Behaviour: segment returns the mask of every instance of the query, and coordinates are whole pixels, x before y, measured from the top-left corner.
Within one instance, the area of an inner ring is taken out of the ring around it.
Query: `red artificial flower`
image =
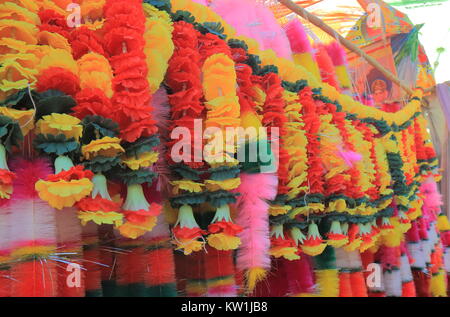
[[[45,10],[40,10],[38,14],[41,22],[39,26],[39,31],[46,31],[50,32],[57,33],[67,38],[69,37],[69,33],[71,30],[67,23],[66,18],[62,15],[53,10],[47,9]]]
[[[75,96],[80,89],[79,85],[80,85],[79,79],[76,75],[69,71],[63,68],[59,67],[50,67],[42,72],[37,79],[37,91],[42,92],[50,89],[54,89],[59,90],[63,92],[68,95]]]
[[[215,54],[223,53],[231,58],[231,52],[230,48],[227,43],[227,42],[221,39],[216,35],[212,33],[208,33],[204,34],[200,34],[199,38],[199,52],[202,57],[202,61],[205,61],[209,57]]]
[[[240,226],[231,222],[223,221],[218,221],[213,223],[208,226],[208,231],[213,234],[216,233],[223,233],[227,235],[234,236],[241,232],[242,232],[243,228]]]
[[[238,47],[239,48],[231,48],[231,57],[235,63],[240,63],[245,62],[248,58],[247,52],[242,48]]]
[[[15,173],[12,172],[6,169],[0,169],[0,184],[5,185],[11,185],[16,176]]]
[[[112,108],[110,99],[107,97],[103,91],[97,88],[85,88],[76,94],[75,98],[77,105],[72,108],[73,115],[82,120],[86,115],[97,115],[112,119],[112,115],[111,110]]]
[[[152,203],[149,208],[148,210],[140,209],[142,210],[124,210],[123,212],[127,220],[133,223],[143,223],[147,221],[147,217],[154,217],[159,216],[162,210],[162,206],[158,204]]]
[[[79,180],[84,178],[88,178],[91,179],[95,175],[89,170],[84,170],[84,167],[81,165],[76,165],[66,171],[65,170],[60,172],[61,173],[49,175],[46,180],[49,181],[55,182],[61,180],[69,181],[74,180]]]
[[[158,132],[158,130],[155,124],[156,122],[150,117],[138,121],[132,122],[125,128],[121,129],[121,134],[120,136],[122,140],[129,142],[135,142],[138,138],[143,137],[148,137]]]
[[[173,232],[176,237],[182,239],[195,239],[200,237],[205,234],[206,234],[206,232],[198,227],[191,228],[185,227],[181,228],[180,226],[177,226],[173,228]]]
[[[133,51],[114,56],[109,59],[112,68],[114,69],[115,73],[119,74],[127,71],[128,70],[133,70],[133,72],[139,73],[143,75],[147,74],[147,70],[146,57],[143,51]]]
[[[76,204],[79,209],[83,211],[93,211],[114,212],[119,210],[121,205],[108,199],[103,198],[98,195],[95,198],[89,197],[84,198],[78,202]]]
[[[173,42],[176,48],[189,48],[197,50],[198,44],[198,38],[201,34],[196,30],[195,30],[193,25],[184,21],[179,21],[173,24],[174,28],[172,33],[173,37]]]
[[[102,43],[102,38],[96,35],[95,32],[89,29],[85,25],[80,27],[76,28],[70,33],[69,41],[72,49],[72,54],[74,59],[78,59],[85,54],[90,52],[94,52],[104,56],[104,51]]]
[[[145,45],[145,42],[142,34],[132,29],[121,27],[112,30],[105,34],[104,41],[104,45],[105,49],[109,54],[110,56],[114,56],[129,52],[138,51],[142,51]]]
[[[291,239],[287,239],[285,238],[272,236],[270,239],[271,241],[271,245],[277,247],[297,247],[296,243]]]

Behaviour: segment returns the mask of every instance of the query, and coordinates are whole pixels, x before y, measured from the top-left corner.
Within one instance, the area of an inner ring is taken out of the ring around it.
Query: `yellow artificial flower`
[[[277,205],[273,205],[269,207],[269,214],[272,216],[274,216],[286,214],[292,209],[292,206],[287,205],[281,206]]]
[[[130,169],[135,170],[140,169],[138,168],[148,167],[150,166],[158,160],[159,153],[157,152],[146,152],[139,154],[137,158],[132,156],[133,157],[128,157],[122,158],[122,162],[127,165]]]
[[[310,203],[306,206],[294,208],[293,212],[290,215],[290,217],[294,218],[296,215],[301,214],[306,215],[310,213],[313,213],[320,212],[324,211],[325,207],[322,203]]]
[[[342,247],[348,243],[348,238],[344,238],[339,240],[334,240],[328,239],[327,241],[327,245],[333,246],[334,248],[338,248]]]
[[[44,116],[37,123],[37,133],[58,135],[59,134],[64,134],[68,138],[75,138],[76,141],[81,137],[83,128],[79,119],[75,117],[65,114],[56,113],[52,113],[52,114]]]
[[[19,21],[12,19],[5,19],[1,18],[0,21],[0,38],[7,37],[11,37],[18,40],[25,42],[29,44],[37,44],[37,37],[38,29],[35,24],[23,21]]]
[[[124,152],[125,151],[120,144],[121,139],[114,137],[109,137],[107,136],[100,139],[94,140],[89,143],[89,144],[82,146],[82,153],[85,158],[89,160],[97,156],[114,157]]]
[[[7,116],[17,121],[18,121],[20,128],[21,126],[22,133],[24,136],[27,135],[30,130],[34,128],[34,121],[33,119],[35,111],[34,109],[26,110],[17,110],[12,108],[4,107],[0,107],[0,114],[6,116]]]
[[[63,36],[57,33],[55,33],[47,31],[40,31],[37,36],[38,36],[38,40],[39,44],[43,45],[47,45],[53,48],[58,49],[62,49],[68,51],[70,54],[72,51],[72,49],[67,39]]]
[[[201,192],[204,185],[204,184],[199,183],[189,180],[177,180],[175,181],[171,181],[170,183],[174,186],[173,191],[174,194],[177,195],[179,194],[180,190],[189,191],[187,192],[196,193]]]
[[[215,191],[223,189],[224,190],[231,190],[237,188],[241,183],[240,178],[232,178],[221,181],[209,180],[205,181],[206,188],[211,191]]]
[[[35,183],[35,188],[39,196],[42,200],[46,201],[53,207],[60,210],[65,207],[69,207],[73,206],[76,202],[89,195],[93,188],[93,183],[87,178],[81,178],[83,179],[69,181],[61,180],[55,182],[40,180]]]
[[[41,72],[46,69],[53,67],[59,67],[67,70],[71,72],[75,75],[79,73],[78,68],[77,62],[72,57],[71,53],[63,49],[50,48],[47,53],[47,54],[43,56],[38,67],[38,71]]]
[[[77,61],[78,69],[79,69],[80,79],[83,80],[80,75],[85,75],[92,72],[96,72],[103,73],[110,78],[114,77],[113,76],[111,67],[107,59],[103,55],[96,53],[91,52],[84,55]]]
[[[325,243],[320,243],[320,244],[312,246],[313,245],[301,245],[301,248],[304,253],[311,256],[316,256],[322,253],[326,247],[328,245]]]
[[[153,6],[147,3],[143,3],[143,7],[144,13],[147,18],[152,21],[157,21],[171,26],[173,24],[172,20],[170,16],[166,11],[160,10]]]
[[[129,221],[124,223],[118,228],[121,235],[128,238],[133,239],[135,239],[143,235],[147,232],[151,231],[153,229],[157,222],[157,217],[155,216],[147,216],[145,222],[141,223],[133,223]]]
[[[90,23],[90,25],[91,25],[96,23],[100,21],[95,21],[101,19],[103,17],[103,13],[104,7],[106,0],[82,0],[81,4],[80,5],[81,10],[80,11],[82,15],[85,19],[83,20],[94,21]],[[86,19],[87,16],[90,19]],[[85,24],[86,26],[86,21]]]
[[[93,221],[96,225],[109,224],[113,225],[117,228],[123,224],[123,214],[115,212],[91,211],[78,211],[78,218],[80,219],[82,226],[86,225],[89,221]]]
[[[0,198],[3,199],[9,199],[11,194],[13,193],[13,188],[12,184],[6,184],[0,183]]]
[[[294,247],[285,247],[279,246],[281,247],[273,247],[269,250],[269,254],[274,257],[276,258],[280,258],[282,257],[288,260],[296,260],[300,259],[300,256],[296,254],[298,250]]]
[[[234,66],[234,61],[223,53],[220,53],[209,56],[205,61],[202,67],[203,75],[203,87],[205,98],[208,102],[218,97],[236,94],[236,74]]]
[[[178,240],[174,242],[176,246],[175,250],[182,250],[184,254],[184,255],[188,255],[194,252],[200,251],[204,246],[205,242],[193,239],[178,239]]]
[[[218,250],[224,250],[224,251],[237,249],[241,243],[241,242],[240,238],[235,236],[227,235],[224,233],[214,233],[216,234],[211,234],[207,237],[207,241],[210,246]]]
[[[361,238],[357,238],[350,242],[346,245],[344,247],[345,250],[350,252],[355,250],[361,246],[362,242]]]

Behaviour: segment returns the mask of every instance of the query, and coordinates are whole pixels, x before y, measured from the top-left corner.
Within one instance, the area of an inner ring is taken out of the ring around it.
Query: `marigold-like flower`
[[[44,134],[50,134],[54,135],[63,134],[68,138],[75,138],[76,141],[81,137],[83,128],[78,118],[65,114],[56,113],[52,113],[52,114],[44,116],[37,123],[37,132]]]
[[[114,137],[109,137],[107,136],[100,139],[94,140],[87,144],[82,147],[82,153],[85,158],[89,160],[97,156],[114,157],[119,154],[124,152],[124,150],[120,144],[121,139]]]
[[[330,230],[327,234],[327,244],[332,246],[336,248],[341,247],[346,244],[348,243],[348,237],[342,233],[341,225],[340,225],[339,221],[333,221],[331,225]]]
[[[193,215],[192,207],[188,205],[184,205],[180,207],[178,215],[178,219],[172,231],[173,235],[173,243],[177,246],[175,250],[182,250],[186,256],[194,252],[196,252],[202,249],[205,243],[204,241],[199,241],[199,240],[205,232],[199,227]]]
[[[94,174],[88,170],[83,170],[83,166],[80,165],[62,169],[59,173],[48,176],[46,180],[40,180],[35,183],[35,188],[40,198],[48,202],[53,207],[60,210],[66,207],[72,207],[74,204],[90,194],[93,188],[93,183],[90,181]],[[65,157],[58,157],[55,163],[56,172],[60,170],[60,166],[59,165],[61,161],[67,161]]]
[[[321,237],[317,226],[318,225],[313,222],[309,225],[308,229],[308,233],[306,238],[301,246],[302,251],[306,254],[311,256],[315,256],[320,254],[323,252],[327,245],[326,243],[323,243],[322,237]]]
[[[0,171],[0,198],[3,199],[9,199],[13,191],[13,188],[12,183],[15,177],[15,174],[7,169],[1,168]]]
[[[139,154],[137,158],[133,156],[131,157],[126,157],[122,159],[122,162],[126,165],[132,170],[136,170],[140,168],[148,167],[150,166],[158,160],[158,157],[159,153],[157,152],[146,152]]]

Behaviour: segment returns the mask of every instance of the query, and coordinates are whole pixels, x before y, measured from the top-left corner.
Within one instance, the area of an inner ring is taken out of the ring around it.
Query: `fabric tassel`
[[[85,293],[86,297],[102,297],[103,295],[101,281],[102,281],[101,270],[102,266],[107,266],[101,263],[100,255],[99,242],[100,244],[97,230],[97,226],[93,223],[89,223],[82,228],[83,250],[83,265],[85,269]]]
[[[241,240],[241,244],[237,254],[237,269],[245,272],[246,284],[249,290],[253,290],[257,282],[263,280],[270,267],[270,259],[268,252],[270,245],[268,217],[269,206],[267,201],[274,199],[277,192],[277,177],[273,174],[268,173],[254,174],[241,173],[241,184],[235,191],[241,194],[237,198],[236,208],[240,211],[237,215],[235,223],[245,229],[239,235]],[[253,184],[259,184],[258,188]]]
[[[11,212],[9,204],[10,204],[9,200],[5,199],[1,199],[0,202],[0,297],[10,297],[11,291],[11,283],[13,282],[10,275],[10,266],[11,268],[10,259],[11,248],[10,231],[11,222],[10,218],[11,216],[10,214]]]
[[[38,180],[52,173],[49,162],[44,159],[36,159],[32,161],[27,161],[23,159],[14,159],[11,167],[18,176],[14,182],[15,191],[11,197],[10,235],[11,241],[11,258],[13,262],[11,269],[11,278],[14,282],[11,286],[11,297],[56,297],[58,293],[57,257],[55,218],[55,209],[40,199],[34,187]]]
[[[58,253],[60,253],[61,263],[67,263],[67,262],[80,268],[79,282],[74,285],[68,283],[67,281],[70,277],[66,265],[62,265],[58,266],[58,296],[63,297],[85,297],[85,268],[82,267],[83,252],[81,238],[81,226],[78,217],[78,209],[71,207],[56,212],[55,217]]]

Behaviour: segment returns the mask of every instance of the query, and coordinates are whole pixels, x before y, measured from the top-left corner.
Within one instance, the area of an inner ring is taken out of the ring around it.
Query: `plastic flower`
[[[130,168],[130,169],[135,170],[140,169],[138,168],[148,167],[150,166],[158,160],[158,157],[159,153],[157,152],[145,152],[140,154],[136,157],[128,157],[122,158],[122,162]]]
[[[346,244],[348,243],[348,237],[342,233],[340,222],[335,220],[334,222],[333,220],[329,231],[327,234],[327,244],[332,246],[336,248],[341,247]]]
[[[143,137],[148,137],[156,133],[158,129],[155,124],[156,122],[149,117],[144,119],[137,121],[130,122],[124,129],[121,125],[121,137],[124,141],[131,142],[135,142],[138,138]]]
[[[205,242],[199,240],[205,232],[200,228],[195,220],[191,206],[187,205],[180,206],[177,222],[172,230],[173,234],[173,242],[176,246],[176,250],[182,250],[186,256],[194,252],[200,251],[204,246]]]
[[[15,177],[15,174],[7,169],[1,168],[0,171],[0,198],[3,199],[9,199],[13,191],[13,187],[12,184]]]
[[[94,140],[89,143],[89,144],[82,146],[82,153],[85,158],[89,160],[97,156],[114,157],[119,154],[124,152],[124,150],[120,144],[121,139],[114,137],[109,137],[107,136],[100,139]]]
[[[296,260],[300,259],[296,245],[295,241],[291,239],[286,239],[284,235],[283,229],[283,225],[276,225],[272,227],[271,236],[271,247],[269,251],[270,255],[278,258],[283,257],[288,260]]]
[[[398,218],[399,226],[400,230],[404,233],[408,231],[411,226],[411,222],[407,215],[402,211],[400,209],[398,213]]]
[[[75,117],[65,114],[55,113],[50,114],[42,117],[37,123],[37,133],[46,134],[50,134],[54,135],[63,134],[68,138],[75,138],[76,141],[81,137],[83,129],[79,119]]]
[[[35,183],[35,188],[41,199],[46,201],[53,207],[60,210],[64,208],[73,206],[74,204],[90,194],[93,188],[93,183],[90,181],[93,175],[91,171],[84,170],[82,165],[74,166],[70,159],[64,156],[59,156],[55,161],[55,169],[58,174],[49,175],[46,180],[40,180]]]
[[[84,226],[87,222],[92,221],[98,225],[105,224],[113,224],[117,227],[122,225],[123,214],[119,212],[120,204],[113,202],[108,192],[106,178],[101,174],[96,174],[92,179],[94,186],[90,197],[84,198],[76,204],[79,209],[78,216]]]
[[[240,178],[231,178],[221,181],[209,180],[205,180],[205,184],[207,189],[211,191],[224,190],[231,190],[237,188],[241,183]]]
[[[387,234],[391,232],[394,228],[394,227],[391,223],[389,217],[382,217],[381,220],[381,224],[380,222],[379,228],[381,229],[381,233],[383,234]]]
[[[241,242],[240,238],[235,236],[243,230],[241,227],[233,223],[230,216],[229,206],[226,203],[218,208],[213,219],[211,223],[208,227],[208,231],[210,234],[207,239],[208,244],[218,250],[231,250],[235,249],[239,246]]]
[[[354,223],[350,225],[348,223],[344,223],[343,226],[343,233],[345,234],[348,232],[347,236],[349,241],[347,245],[345,245],[344,249],[348,251],[353,251],[357,249],[361,245],[362,241],[358,233],[359,233],[360,227],[356,224]]]
[[[73,31],[71,31],[69,39],[71,46],[74,59],[78,59],[83,56],[90,52],[94,52],[100,54],[104,54],[102,43],[102,39],[96,35],[96,33],[85,26],[75,28]]]
[[[123,224],[118,228],[121,235],[128,238],[135,239],[143,235],[147,232],[151,231],[156,224],[158,218],[154,217],[147,217],[145,221],[137,223],[134,223],[130,221],[128,221]]]
[[[35,113],[35,109],[25,110],[17,110],[12,108],[4,107],[0,107],[0,114],[6,116],[10,117],[18,122],[24,136],[27,135],[30,130],[34,128],[34,120],[32,120],[33,117]]]
[[[44,70],[37,78],[37,91],[42,92],[50,89],[54,89],[59,90],[63,92],[74,97],[79,90],[79,78],[73,73],[63,68],[57,67],[52,67]]]
[[[173,185],[173,194],[178,195],[180,191],[181,190],[193,193],[198,193],[202,191],[203,184],[192,181],[192,180],[183,179],[181,180],[171,181],[170,184]]]
[[[127,186],[127,199],[122,207],[126,222],[118,228],[122,235],[129,238],[134,239],[142,235],[146,232],[151,231],[156,224],[157,217],[161,212],[162,206],[154,203],[149,204],[143,193],[143,189],[141,184],[132,184]]]
[[[292,206],[287,205],[283,206],[273,205],[269,207],[269,212],[271,216],[283,215],[288,213],[292,208]]]
[[[306,238],[303,242],[301,246],[302,251],[306,254],[311,256],[315,256],[321,254],[327,245],[328,244],[324,243],[318,229],[318,227],[316,223],[312,222],[309,226],[308,229],[308,233]]]

